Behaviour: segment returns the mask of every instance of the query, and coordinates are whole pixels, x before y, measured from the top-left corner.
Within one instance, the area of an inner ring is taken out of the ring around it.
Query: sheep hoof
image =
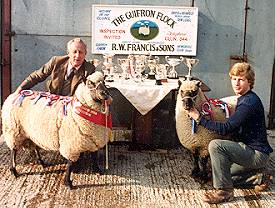
[[[104,173],[104,171],[100,169],[98,165],[97,164],[93,164],[92,167],[92,172],[97,173],[100,175],[103,175]]]
[[[42,161],[38,163],[40,165],[44,168],[46,168],[52,165],[46,163]]]
[[[70,180],[65,180],[64,182],[65,186],[69,188],[70,190],[73,189],[72,181]]]
[[[203,172],[199,172],[195,173],[192,172],[191,176],[193,177],[195,181],[200,183],[201,184],[206,184],[209,180],[210,179],[206,176],[208,175]]]
[[[194,177],[199,177],[200,175],[200,171],[201,173],[200,169],[193,169],[191,175]]]
[[[10,171],[12,175],[13,175],[16,179],[19,175],[16,170],[16,169],[12,167],[11,169],[10,167]]]
[[[44,168],[48,166],[49,165],[45,164],[43,160],[38,160],[38,164],[42,166]]]

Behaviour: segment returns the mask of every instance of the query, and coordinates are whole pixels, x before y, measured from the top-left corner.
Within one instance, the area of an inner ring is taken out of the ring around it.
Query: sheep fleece
[[[203,127],[198,124],[196,133],[192,134],[192,123],[190,118],[187,113],[187,111],[183,109],[181,98],[180,94],[178,94],[176,104],[175,114],[176,124],[176,129],[179,140],[184,147],[188,149],[193,153],[194,153],[196,149],[199,150],[200,157],[204,157],[209,155],[208,150],[208,145],[211,140],[216,139],[231,139],[230,135],[226,136],[218,135],[218,134]],[[221,109],[216,107],[211,104],[211,109],[213,110],[213,114],[214,120],[219,121],[225,121],[225,113]],[[237,101],[237,96],[233,96],[220,99],[229,104],[230,112],[234,112]],[[205,97],[200,89],[199,91],[196,106],[197,109],[201,109],[201,103],[205,101],[199,100]],[[181,87],[183,90],[185,86],[182,83]]]
[[[105,146],[108,141],[107,137],[110,133],[111,130],[99,125],[89,122],[73,112],[71,101],[67,106],[67,115],[64,115],[63,110],[63,105],[61,101],[58,101],[49,106],[46,106],[46,99],[39,99],[37,103],[33,105],[33,101],[30,96],[25,97],[21,105],[13,103],[15,99],[14,95],[10,95],[4,103],[2,110],[2,116],[3,132],[5,140],[9,148],[12,149],[19,147],[23,144],[26,139],[30,139],[38,146],[46,150],[60,151],[60,154],[67,159],[74,161],[78,159],[80,152],[89,151],[95,151]]]

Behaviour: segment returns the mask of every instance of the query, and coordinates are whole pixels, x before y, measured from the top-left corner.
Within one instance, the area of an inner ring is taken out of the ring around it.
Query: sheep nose
[[[191,109],[192,108],[192,104],[189,102],[186,103],[186,108]]]
[[[184,109],[186,110],[190,110],[193,106],[193,104],[192,99],[184,99],[183,101]]]
[[[104,99],[108,99],[110,95],[108,91],[101,91],[101,94]]]

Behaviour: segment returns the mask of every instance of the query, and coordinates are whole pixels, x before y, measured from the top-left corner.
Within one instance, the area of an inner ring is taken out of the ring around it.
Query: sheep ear
[[[201,87],[202,83],[201,81],[197,80],[195,82],[197,86],[197,87]]]
[[[95,85],[95,83],[88,79],[86,81],[86,86],[89,88],[93,88]]]
[[[211,90],[203,81],[196,77],[192,77],[193,80],[197,80],[201,82],[201,90],[204,92],[212,91]]]
[[[182,82],[179,78],[178,83],[178,87],[180,87],[182,83]]]
[[[185,77],[184,75],[182,78],[183,81],[186,81],[187,79],[186,75]]]

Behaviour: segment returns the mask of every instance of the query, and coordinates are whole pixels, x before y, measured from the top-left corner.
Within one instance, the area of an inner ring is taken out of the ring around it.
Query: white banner
[[[194,7],[179,7],[157,6],[117,5],[92,5],[92,53],[97,54],[140,54],[163,55],[175,55],[196,56],[197,40],[198,18],[198,8]]]

